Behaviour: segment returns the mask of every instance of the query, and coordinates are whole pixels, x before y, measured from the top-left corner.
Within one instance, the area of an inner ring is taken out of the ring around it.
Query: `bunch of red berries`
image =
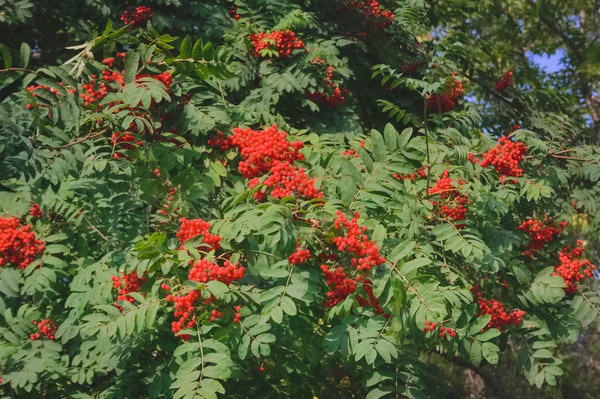
[[[369,240],[368,236],[362,233],[368,230],[366,226],[360,227],[357,221],[360,217],[359,213],[355,212],[352,220],[348,220],[346,216],[340,211],[337,211],[337,217],[334,223],[335,228],[339,230],[343,227],[346,233],[342,236],[334,237],[333,240],[337,247],[338,251],[345,252],[351,254],[351,265],[358,270],[368,270],[383,263],[387,260],[379,254],[378,248],[373,240]]]
[[[297,160],[304,160],[304,156],[300,151],[304,145],[299,141],[292,142],[288,141],[286,132],[278,130],[275,124],[269,128],[260,132],[249,129],[234,128],[234,133],[230,138],[231,145],[237,147],[242,158],[238,165],[238,169],[244,177],[251,179],[249,183],[250,188],[256,187],[260,182],[258,178],[269,174],[261,183],[267,188],[271,188],[270,194],[277,198],[295,195],[305,198],[322,198],[323,194],[314,187],[315,180],[308,177],[303,169],[292,164]],[[254,194],[255,198],[260,201],[266,199],[267,191],[262,189]]]
[[[299,168],[293,165],[288,161],[279,161],[274,163],[267,178],[263,180],[262,185],[268,188],[271,188],[270,195],[276,198],[282,198],[295,195],[300,198],[310,199],[323,197],[324,193],[317,190],[314,185],[315,180],[308,177],[303,168]],[[266,191],[262,190],[255,193],[255,198],[260,201],[265,200],[267,195]],[[259,178],[254,178],[249,181],[249,187],[253,188],[259,184]]]
[[[42,254],[45,248],[44,242],[36,239],[36,235],[31,229],[31,225],[21,225],[18,219],[14,217],[4,218],[0,216],[0,268],[9,263],[16,265],[20,269],[24,269],[32,263],[38,256]]]
[[[577,290],[577,283],[586,277],[592,277],[593,271],[596,267],[588,259],[581,259],[585,250],[582,240],[577,240],[576,245],[572,250],[570,246],[565,247],[559,254],[559,258],[561,265],[555,267],[554,275],[562,277],[567,285],[564,289],[567,293],[575,293]]]
[[[234,323],[238,323],[240,321],[241,317],[242,316],[240,312],[241,312],[241,306],[237,305],[239,306],[235,306],[235,308],[234,308],[236,312],[234,315],[233,321]]]
[[[33,341],[37,339],[42,339],[40,338],[45,337],[51,340],[55,339],[56,330],[58,329],[58,325],[49,319],[42,319],[40,322],[32,320],[32,323],[38,327],[38,332],[30,334],[30,340]]]
[[[519,225],[519,229],[530,236],[530,240],[528,244],[528,249],[522,255],[531,255],[535,252],[540,250],[548,242],[549,242],[563,232],[568,222],[562,222],[558,223],[558,227],[554,220],[549,220],[546,214],[543,220],[530,219],[523,222]]]
[[[429,195],[438,195],[441,200],[439,201],[429,201],[447,218],[445,219],[455,221],[464,220],[466,216],[468,203],[468,194],[461,194],[459,190],[462,185],[464,185],[464,181],[460,180],[456,181],[449,177],[448,176],[449,171],[446,169],[439,180],[435,183],[437,184],[429,190]]]
[[[500,180],[505,184],[505,180],[508,176],[519,177],[523,175],[523,170],[519,168],[519,164],[523,159],[523,155],[526,154],[527,148],[523,142],[514,142],[506,136],[502,136],[498,141],[497,145],[484,154],[481,166],[484,167],[492,165],[500,175]],[[513,184],[517,183],[516,179],[512,179]]]
[[[395,172],[392,176],[396,179],[400,181],[407,180],[413,181],[416,178],[425,178],[427,175],[427,167],[426,165],[422,165],[421,167],[414,169],[414,173],[408,174],[404,174],[400,175],[396,173]]]
[[[359,13],[363,19],[361,23],[366,29],[375,30],[383,30],[390,26],[396,15],[389,10],[383,11],[380,6],[380,3],[374,0],[368,1],[361,1],[349,0],[346,6],[339,9],[349,11],[354,10]]]
[[[206,259],[202,259],[199,261],[194,263],[188,275],[188,279],[194,281],[205,283],[209,281],[219,281],[227,285],[244,277],[245,268],[238,263],[233,264],[228,261],[225,261],[223,267],[214,262],[211,262]]]
[[[479,308],[479,314],[482,315],[488,314],[492,317],[485,328],[496,328],[500,329],[503,327],[510,325],[520,325],[525,312],[519,309],[514,309],[509,312],[506,311],[503,304],[496,300],[491,300],[483,298],[478,286],[473,286],[472,291],[477,297],[477,301]]]
[[[51,87],[44,85],[40,84],[38,85],[32,85],[27,87],[27,91],[30,92],[33,97],[37,97],[37,94],[34,92],[37,90],[45,90],[53,94],[57,97],[59,96],[59,90],[55,88],[49,88]]]
[[[442,338],[447,334],[452,338],[456,336],[456,332],[451,328],[442,326],[435,322],[429,322],[427,319],[425,322],[425,327],[423,331],[425,333],[436,330],[436,326],[439,330],[439,337]]]
[[[175,310],[174,315],[178,320],[172,322],[172,332],[176,335],[177,333],[185,328],[191,328],[197,323],[194,304],[200,295],[200,290],[192,290],[186,294],[174,296],[170,294],[165,298],[169,302],[173,301]],[[189,334],[183,334],[179,336],[185,341],[189,340],[190,336]]]
[[[167,214],[167,210],[169,209],[174,198],[175,192],[176,192],[174,187],[169,188],[169,195],[167,198],[167,203],[163,205],[163,209],[159,209],[158,212],[160,214],[165,215]],[[177,212],[179,208],[175,208],[174,210],[175,214]],[[160,178],[160,171],[158,175]]]
[[[271,32],[261,32],[249,35],[249,39],[251,40],[254,47],[254,56],[260,59],[262,50],[267,49],[277,51],[280,58],[287,58],[294,49],[300,49],[305,47],[303,42],[298,38],[296,37],[295,33],[287,29],[282,31],[275,30]]]
[[[29,214],[35,218],[41,218],[42,216],[42,212],[40,207],[38,203],[34,204],[29,208]]]
[[[469,152],[468,156],[468,160],[474,164],[475,164],[479,163],[480,159],[474,156],[476,155],[471,152]]]
[[[303,263],[307,261],[311,258],[311,253],[309,249],[303,248],[301,247],[300,242],[300,238],[297,238],[296,250],[288,257],[288,261],[292,264],[294,265],[298,265]]]
[[[443,94],[434,94],[429,96],[427,100],[427,109],[433,111],[447,112],[451,110],[456,106],[458,99],[464,95],[463,83],[454,78],[451,82],[447,84]],[[456,72],[454,72],[452,76],[456,76]]]
[[[352,149],[348,149],[342,153],[342,156],[347,156],[355,158],[358,158],[359,156],[359,155],[356,151]]]
[[[152,18],[151,8],[147,6],[139,6],[130,14],[128,10],[124,11],[120,19],[125,25],[131,25],[132,27],[136,27],[143,26],[146,22]]]
[[[277,161],[287,161],[292,163],[298,160],[304,160],[304,156],[300,151],[305,145],[300,141],[291,142],[287,140],[287,133],[284,131],[279,131],[275,124],[265,130],[261,131],[255,131],[249,128],[244,129],[236,128],[233,130],[234,134],[230,138],[232,146],[237,147],[243,160],[239,164],[238,169],[245,178],[253,178],[269,173]]]
[[[327,307],[332,307],[345,300],[352,293],[356,292],[357,286],[355,279],[348,278],[342,267],[339,267],[331,269],[326,265],[321,265],[320,267],[325,276],[327,286],[329,287],[329,291],[326,294],[326,298],[323,305]]]
[[[333,66],[328,66],[326,70],[324,82],[325,88],[324,92],[317,91],[311,92],[306,90],[306,95],[309,100],[318,103],[324,104],[328,108],[332,108],[345,104],[345,95],[349,94],[347,89],[341,89],[337,84],[332,82],[333,74]],[[313,63],[323,63],[326,61],[315,57]]]
[[[155,79],[159,81],[164,85],[167,92],[171,91],[170,90],[170,87],[172,83],[172,75],[170,72],[166,71],[159,74],[140,74],[135,77],[135,81],[136,80],[143,78],[150,78]]]
[[[494,90],[499,93],[501,93],[507,89],[508,87],[512,85],[512,81],[513,71],[509,71],[503,75],[502,79],[495,84]]]
[[[136,137],[130,133],[114,132],[111,136],[111,145],[115,147],[118,145],[120,149],[125,150],[132,150],[136,147],[134,145],[129,143],[135,143],[136,146],[140,146],[144,143],[140,140],[136,140]],[[114,157],[118,159],[124,156],[120,153],[115,151]]]
[[[224,136],[223,132],[219,131],[218,131],[216,135],[216,136],[211,137],[208,141],[208,145],[211,147],[216,148],[222,151],[229,149],[232,145],[231,139],[228,137]]]
[[[210,234],[209,231],[211,224],[199,218],[191,220],[184,218],[180,219],[181,224],[178,232],[177,237],[181,243],[180,249],[184,249],[184,243],[194,237],[201,236],[204,243],[211,247],[211,249],[216,250],[220,248],[221,236]]]
[[[237,12],[238,7],[236,6],[234,6],[228,10],[228,12],[232,19],[239,20],[241,17]]]
[[[124,309],[116,303],[116,302],[121,301],[126,301],[132,303],[136,300],[128,294],[134,292],[139,292],[141,285],[147,281],[147,278],[144,276],[140,278],[137,273],[137,271],[134,271],[125,275],[123,272],[121,277],[116,276],[112,276],[111,278],[113,282],[113,288],[118,290],[117,300],[114,305],[120,310]]]

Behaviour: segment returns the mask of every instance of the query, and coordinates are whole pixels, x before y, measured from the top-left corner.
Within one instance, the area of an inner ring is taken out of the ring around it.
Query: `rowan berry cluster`
[[[231,18],[236,19],[234,20],[239,20],[241,17],[237,12],[238,7],[236,6],[234,6],[228,10],[228,12]]]
[[[234,323],[238,323],[240,321],[241,317],[242,316],[240,312],[241,312],[241,306],[238,305],[234,308],[236,312],[234,315],[233,320]]]
[[[36,235],[31,229],[31,225],[21,225],[18,218],[10,217],[6,218],[0,217],[0,267],[3,267],[10,263],[15,265],[20,269],[24,269],[32,263],[38,256],[42,254],[45,248],[44,242],[36,239]]]
[[[396,173],[395,172],[392,176],[396,179],[400,181],[407,180],[413,181],[416,178],[425,178],[427,175],[427,167],[426,165],[422,165],[421,167],[414,169],[414,173],[408,174],[404,174],[400,175]]]
[[[448,176],[450,170],[446,169],[439,180],[435,183],[437,184],[429,190],[429,195],[438,195],[441,201],[430,201],[446,219],[455,221],[464,220],[466,216],[469,199],[468,198],[468,193],[462,194],[460,192],[460,187],[466,183],[462,180],[456,181],[449,177]]]
[[[365,298],[358,296],[356,298],[361,307],[372,307],[377,314],[382,314],[383,310],[378,301],[375,297],[373,293],[373,283],[368,279],[363,276],[358,276],[355,281],[362,281],[362,286],[363,290],[367,296],[367,298]]]
[[[501,329],[506,326],[513,325],[517,326],[521,324],[522,318],[525,314],[525,312],[519,309],[514,309],[508,313],[504,308],[504,305],[498,301],[493,299],[491,300],[483,298],[478,286],[473,286],[472,291],[477,297],[477,301],[479,308],[479,314],[484,315],[488,314],[492,317],[485,328],[496,328]]]
[[[42,211],[39,204],[35,203],[37,204],[33,204],[29,209],[29,214],[35,218],[41,218],[42,216]]]
[[[503,75],[502,79],[495,84],[494,90],[499,93],[501,93],[507,89],[508,87],[512,85],[512,81],[513,71],[509,71]]]
[[[328,66],[325,73],[324,84],[325,88],[323,92],[319,91],[309,92],[311,91],[306,91],[306,95],[309,100],[320,104],[324,104],[326,108],[332,108],[345,104],[345,97],[348,93],[348,89],[341,89],[337,84],[332,81],[333,75],[333,66]],[[315,57],[312,63],[320,63],[322,64],[326,61]]]
[[[541,250],[545,243],[549,242],[563,232],[568,222],[561,222],[557,225],[555,221],[548,219],[547,215],[544,215],[544,220],[531,219],[524,221],[519,225],[519,229],[530,236],[530,240],[527,249],[522,255],[531,255],[535,252]]]
[[[309,249],[303,248],[301,246],[300,242],[300,238],[297,239],[296,249],[288,258],[289,262],[294,265],[298,265],[303,263],[307,261],[311,258],[311,253]]]
[[[30,340],[33,341],[37,339],[44,337],[50,340],[54,340],[55,338],[56,330],[58,329],[58,325],[49,319],[43,319],[39,321],[40,322],[32,320],[32,323],[38,327],[38,332],[30,334]]]
[[[363,233],[367,230],[366,226],[360,226],[357,222],[361,215],[357,211],[350,221],[341,211],[337,211],[337,217],[334,223],[335,228],[339,230],[343,227],[346,233],[342,236],[334,237],[333,240],[337,247],[338,251],[351,254],[351,265],[358,270],[368,270],[383,263],[387,260],[380,255],[378,248],[373,240],[369,240],[368,236]]]
[[[581,259],[585,250],[582,240],[577,240],[575,248],[568,246],[561,250],[559,254],[560,265],[555,267],[554,275],[562,277],[567,285],[564,289],[567,293],[575,293],[577,290],[577,283],[587,277],[593,277],[593,270],[597,268],[588,259]]]
[[[326,298],[323,305],[327,307],[332,307],[345,300],[352,293],[356,292],[357,286],[355,279],[348,278],[342,267],[332,268],[326,265],[321,265],[320,267],[325,277],[326,283],[330,290],[326,294]]]
[[[500,180],[504,183],[506,182],[506,178],[510,176],[515,177],[519,177],[523,175],[523,169],[519,168],[519,162],[523,161],[523,156],[526,154],[527,148],[523,142],[514,142],[506,136],[502,136],[498,141],[497,145],[484,154],[481,164],[482,168],[491,164],[500,175]],[[513,184],[517,183],[517,179],[512,179]]]
[[[132,303],[136,300],[128,294],[134,292],[139,292],[141,285],[147,281],[147,278],[144,276],[140,278],[137,273],[137,271],[134,271],[125,275],[123,272],[121,277],[116,276],[112,276],[111,278],[113,282],[113,288],[118,290],[118,295],[116,300],[115,305],[120,311],[124,309],[116,303],[119,301],[126,301]]]
[[[222,131],[218,131],[216,135],[216,136],[211,137],[208,141],[208,145],[211,147],[219,149],[219,150],[224,151],[232,147],[232,143],[230,139],[230,138],[225,136]]]
[[[359,158],[359,154],[354,150],[352,149],[348,149],[342,153],[342,156],[347,156],[355,158]]]
[[[225,261],[223,266],[218,265],[216,262],[211,262],[206,259],[202,259],[199,261],[194,263],[188,275],[189,280],[205,283],[212,281],[219,281],[227,285],[244,277],[245,268],[238,263],[233,264],[228,261]]]
[[[172,330],[173,334],[177,335],[177,333],[185,328],[191,328],[197,323],[194,304],[200,295],[200,290],[192,290],[186,294],[174,296],[170,294],[165,298],[169,302],[173,302],[175,311],[174,316],[179,319],[172,322]],[[183,334],[179,336],[185,341],[189,340],[190,336],[189,334]]]
[[[292,163],[298,160],[304,160],[304,156],[300,151],[304,146],[303,142],[297,141],[291,142],[287,140],[287,133],[284,131],[279,131],[276,125],[273,125],[267,129],[262,131],[255,131],[249,128],[244,129],[236,128],[233,130],[234,134],[230,138],[231,144],[238,148],[243,161],[239,161],[238,169],[245,178],[252,178],[261,176],[269,172],[277,162],[286,161]]]
[[[170,90],[170,87],[172,83],[172,75],[169,71],[165,71],[159,74],[139,74],[135,77],[135,81],[136,80],[143,78],[150,78],[155,79],[159,81],[164,85],[167,92],[171,91]]]
[[[454,78],[450,83],[447,83],[443,94],[433,94],[428,97],[427,102],[427,110],[434,111],[447,112],[451,110],[456,106],[458,99],[464,95],[463,83]],[[456,72],[454,72],[452,76],[456,76]]]
[[[304,145],[299,141],[292,142],[288,141],[286,132],[278,130],[275,124],[263,131],[254,131],[249,128],[245,129],[235,128],[234,133],[230,138],[232,145],[238,148],[242,159],[239,163],[238,169],[244,177],[251,179],[249,183],[250,188],[256,187],[260,182],[258,177],[267,176],[262,182],[264,186],[271,189],[270,194],[277,198],[295,195],[305,198],[322,198],[323,193],[318,191],[314,186],[315,181],[307,176],[304,169],[296,167],[293,163],[297,160],[304,160],[304,156],[300,151]],[[267,195],[266,189],[254,193],[255,198],[260,201],[264,200]]]
[[[53,94],[57,97],[59,97],[59,90],[55,88],[49,88],[51,87],[44,85],[40,84],[38,85],[34,85],[28,86],[26,90],[31,93],[32,97],[36,97],[39,95],[34,91],[39,90],[45,90]]]
[[[446,327],[435,322],[429,322],[427,319],[425,322],[425,327],[423,331],[425,333],[431,332],[438,328],[439,332],[439,337],[442,338],[447,334],[452,338],[456,336],[456,332],[452,328]]]
[[[471,152],[469,152],[468,157],[468,161],[473,162],[471,163],[476,164],[480,162],[480,159],[477,157],[475,157],[475,154]]]
[[[158,209],[158,213],[162,215],[166,215],[167,213],[167,209],[169,209],[174,198],[175,193],[176,191],[174,187],[169,188],[169,195],[167,198],[167,203],[163,205],[163,209]],[[175,208],[174,211],[177,212],[179,208]],[[157,176],[160,177],[160,171]]]
[[[261,52],[266,49],[272,50],[277,52],[280,58],[287,58],[293,50],[306,47],[300,39],[296,37],[295,33],[287,29],[279,31],[277,30],[270,32],[261,32],[249,35],[249,38],[252,42],[254,49],[254,55],[257,59],[262,57]]]
[[[147,6],[137,6],[134,11],[130,13],[129,11],[125,10],[119,19],[126,25],[131,25],[132,27],[136,27],[143,26],[146,22],[152,18],[151,8]]]
[[[361,1],[349,0],[346,5],[339,10],[341,10],[357,12],[362,18],[361,24],[365,29],[374,30],[383,30],[390,26],[396,16],[389,10],[383,11],[380,6],[380,3],[374,0],[368,1]]]
[[[292,196],[296,195],[300,198],[305,198],[310,199],[323,197],[323,192],[319,192],[314,185],[314,179],[310,179],[306,174],[304,169],[296,167],[287,161],[275,163],[266,179],[263,180],[262,185],[266,187],[271,188],[270,195],[276,198],[283,198],[287,196]],[[260,201],[266,200],[267,191],[258,191],[254,196]],[[259,184],[259,178],[254,178],[249,181],[249,187],[253,188]]]
[[[179,240],[181,244],[179,249],[184,249],[184,243],[189,240],[200,235],[202,237],[203,243],[207,244],[212,250],[216,250],[220,248],[221,237],[217,235],[212,235],[209,231],[211,224],[199,218],[191,220],[185,218],[181,218],[180,221],[181,222],[179,230],[176,236]]]

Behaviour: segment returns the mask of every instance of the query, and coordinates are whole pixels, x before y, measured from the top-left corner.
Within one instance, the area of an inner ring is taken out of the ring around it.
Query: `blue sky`
[[[540,66],[546,73],[551,73],[559,71],[562,67],[560,61],[564,54],[563,50],[559,49],[555,54],[550,54],[536,55],[529,52],[525,53],[527,57],[536,64]]]

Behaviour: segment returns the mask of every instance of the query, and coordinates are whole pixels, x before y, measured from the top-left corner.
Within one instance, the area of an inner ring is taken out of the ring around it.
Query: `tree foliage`
[[[544,94],[544,90],[520,91],[510,83],[506,92],[484,82],[503,77],[484,55],[485,42],[449,29],[440,39],[429,36],[431,22],[444,27],[455,18],[450,5],[444,20],[419,0],[364,4],[350,1],[322,3],[265,0],[226,2],[155,0],[149,19],[137,8],[110,1],[87,2],[41,21],[52,3],[8,2],[1,20],[15,34],[1,46],[0,103],[0,210],[4,231],[0,231],[0,387],[5,397],[146,397],[203,398],[230,397],[430,397],[443,394],[445,386],[421,355],[433,353],[472,365],[495,364],[507,353],[518,351],[517,368],[533,386],[556,385],[564,371],[560,345],[574,343],[583,328],[599,326],[600,299],[594,289],[595,268],[582,242],[597,231],[600,152],[580,117],[558,102],[524,101]],[[510,107],[499,110],[485,101],[501,96]],[[465,93],[474,94],[480,106],[464,99]]]

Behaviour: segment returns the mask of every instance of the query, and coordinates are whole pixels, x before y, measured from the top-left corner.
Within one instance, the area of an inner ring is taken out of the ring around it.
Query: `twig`
[[[51,147],[47,149],[50,150],[55,151],[64,149],[75,145],[86,141],[97,137],[105,135],[106,133],[110,131],[109,127],[102,130],[91,134],[89,134],[85,137],[74,140],[63,146],[57,147]]]

